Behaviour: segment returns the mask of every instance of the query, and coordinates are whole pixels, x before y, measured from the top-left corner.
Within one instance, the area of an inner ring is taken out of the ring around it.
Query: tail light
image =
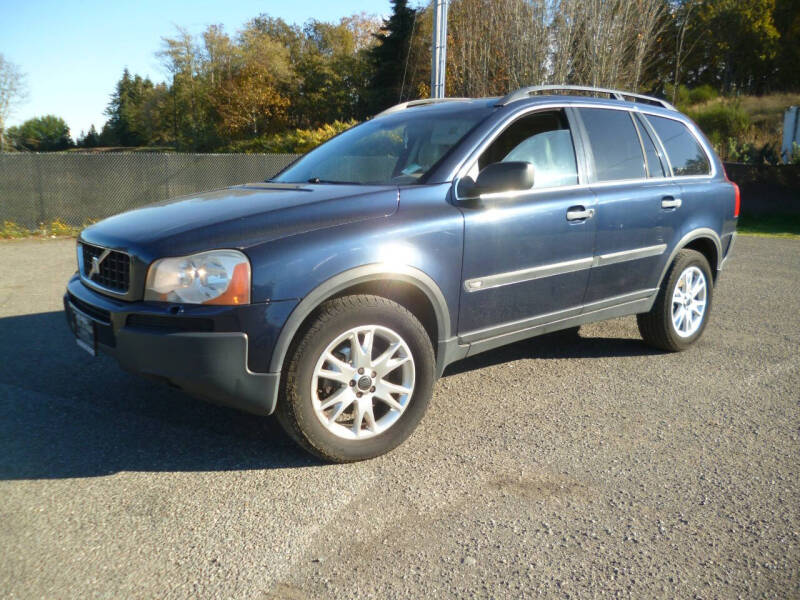
[[[733,186],[735,194],[734,211],[734,218],[738,218],[740,211],[740,203],[741,199],[740,190],[739,186],[734,182],[730,180],[725,169],[723,164],[723,173],[726,180]]]

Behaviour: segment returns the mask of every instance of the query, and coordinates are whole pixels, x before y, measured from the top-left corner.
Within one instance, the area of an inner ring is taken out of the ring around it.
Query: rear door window
[[[631,116],[627,111],[610,109],[580,108],[579,112],[589,139],[590,149],[595,167],[596,180],[602,182],[609,181],[642,179],[646,177],[645,162],[641,144]]]
[[[686,125],[673,119],[651,115],[646,115],[647,119],[653,127],[664,146],[675,176],[708,175],[711,171],[709,159],[702,147]]]

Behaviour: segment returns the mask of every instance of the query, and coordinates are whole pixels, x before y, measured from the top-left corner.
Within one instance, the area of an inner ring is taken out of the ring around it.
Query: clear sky
[[[177,24],[197,35],[210,24],[222,24],[229,33],[234,33],[248,20],[262,13],[300,24],[312,18],[325,21],[337,21],[340,17],[361,12],[385,16],[390,12],[390,0],[31,0],[0,0],[0,53],[27,73],[28,99],[10,116],[9,125],[18,124],[31,117],[54,114],[66,120],[74,138],[94,124],[99,131],[106,119],[103,113],[110,95],[124,68],[158,82],[165,80],[165,73],[155,54],[161,47],[161,37],[173,35]]]

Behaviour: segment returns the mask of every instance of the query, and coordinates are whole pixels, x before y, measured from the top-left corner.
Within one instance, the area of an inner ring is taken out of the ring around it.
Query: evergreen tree
[[[108,140],[112,145],[137,146],[147,143],[147,134],[143,125],[143,108],[153,94],[154,85],[148,78],[144,79],[138,75],[132,76],[126,68],[112,95],[111,100],[105,112],[109,117],[108,126]]]
[[[414,92],[407,86],[403,87],[404,72],[417,14],[416,10],[408,7],[408,0],[392,0],[393,10],[392,15],[385,21],[379,33],[375,34],[378,43],[369,51],[374,66],[374,70],[367,93],[367,113],[373,114],[397,103],[408,99]]]
[[[95,127],[92,123],[89,130],[86,134],[81,136],[78,141],[77,146],[85,148],[94,148],[100,146],[100,136]]]

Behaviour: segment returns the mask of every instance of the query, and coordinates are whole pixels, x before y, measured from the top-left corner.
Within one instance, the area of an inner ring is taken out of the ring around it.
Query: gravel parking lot
[[[276,598],[575,597],[753,598],[800,597],[800,241],[741,237],[716,291],[712,320],[701,342],[685,354],[661,354],[641,344],[633,317],[530,340],[453,365],[436,385],[430,411],[413,437],[388,457],[346,466],[321,465],[294,448],[272,422],[204,404],[175,391],[123,373],[109,358],[92,359],[76,346],[61,313],[61,293],[75,262],[73,240],[0,241],[0,598],[163,597]]]

